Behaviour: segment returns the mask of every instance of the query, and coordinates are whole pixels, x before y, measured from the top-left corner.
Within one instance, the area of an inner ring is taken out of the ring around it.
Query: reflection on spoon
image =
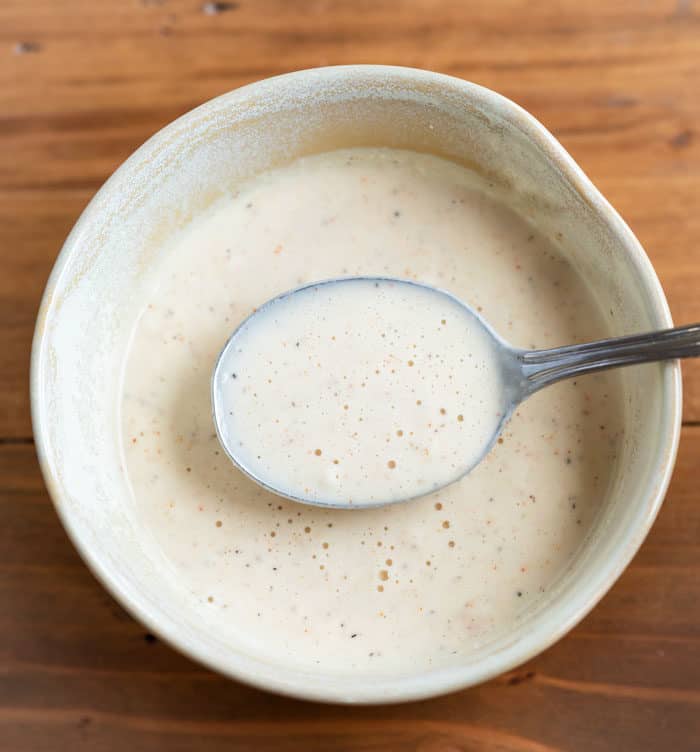
[[[425,495],[460,479],[484,458],[518,404],[542,387],[568,377],[610,367],[700,354],[700,325],[642,335],[547,350],[520,350],[503,341],[474,310],[447,292],[415,282],[381,277],[355,277],[325,281],[298,288],[267,302],[240,325],[221,352],[212,377],[213,412],[218,436],[227,454],[240,469],[265,488],[290,499],[326,507],[361,508],[385,505]]]

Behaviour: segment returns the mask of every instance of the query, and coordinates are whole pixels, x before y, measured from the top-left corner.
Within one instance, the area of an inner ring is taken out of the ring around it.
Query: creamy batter
[[[606,495],[622,431],[621,391],[615,371],[560,383],[535,395],[518,409],[491,453],[468,476],[442,491],[405,504],[373,510],[326,510],[300,505],[264,491],[233,466],[217,440],[211,416],[210,377],[217,356],[234,329],[261,303],[297,285],[337,276],[370,275],[410,278],[446,289],[478,310],[507,340],[520,347],[547,347],[607,336],[607,330],[586,286],[556,248],[528,223],[489,196],[489,188],[465,169],[431,156],[393,150],[360,149],[310,156],[254,179],[183,231],[164,255],[153,286],[132,304],[135,327],[124,378],[122,416],[125,463],[138,512],[157,540],[182,592],[214,637],[264,658],[310,671],[408,673],[465,660],[539,602],[576,555]],[[319,444],[300,460],[313,466]],[[391,431],[408,430],[399,415]]]
[[[332,505],[376,505],[425,494],[452,482],[477,463],[492,439],[506,409],[497,343],[471,312],[450,296],[413,283],[376,279],[352,278],[330,284],[314,285],[272,301],[244,323],[223,351],[215,378],[214,403],[224,446],[241,467],[271,488],[290,496]]]

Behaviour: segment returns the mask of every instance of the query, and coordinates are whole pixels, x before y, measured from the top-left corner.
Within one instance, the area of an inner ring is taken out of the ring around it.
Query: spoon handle
[[[700,323],[681,327],[641,334],[543,350],[525,350],[517,353],[524,378],[523,390],[526,396],[531,394],[548,385],[560,380],[600,370],[641,363],[680,358],[700,356]]]

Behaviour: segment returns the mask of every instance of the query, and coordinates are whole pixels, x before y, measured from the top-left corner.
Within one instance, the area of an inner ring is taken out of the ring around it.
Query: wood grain
[[[209,4],[195,0],[4,0],[0,7],[0,507],[0,751],[253,749],[258,750],[620,750],[695,749],[700,738],[700,496],[700,361],[685,366],[685,426],[673,485],[655,527],[630,568],[603,601],[575,631],[533,662],[482,687],[426,702],[378,708],[327,707],[275,697],[223,679],[191,663],[144,632],[93,579],[71,547],[51,507],[34,460],[28,404],[27,371],[32,330],[39,298],[55,256],[77,216],[106,177],[145,139],[175,117],[208,98],[261,77],[312,66],[361,62],[390,63],[435,69],[488,85],[522,104],[552,130],[636,232],[658,271],[677,323],[700,321],[700,16],[694,0],[530,3],[523,0],[466,3],[459,0],[251,0]]]

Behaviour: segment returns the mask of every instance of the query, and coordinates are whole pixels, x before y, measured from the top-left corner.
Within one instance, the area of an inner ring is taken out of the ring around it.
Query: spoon
[[[486,456],[518,405],[540,389],[561,380],[609,368],[700,355],[700,324],[558,348],[530,350],[513,347],[499,336],[477,312],[450,293],[418,282],[382,277],[353,277],[325,280],[291,290],[263,304],[236,329],[220,353],[212,375],[213,416],[219,441],[234,464],[259,485],[281,496],[312,505],[339,508],[368,508],[404,501],[439,490],[466,475]]]

